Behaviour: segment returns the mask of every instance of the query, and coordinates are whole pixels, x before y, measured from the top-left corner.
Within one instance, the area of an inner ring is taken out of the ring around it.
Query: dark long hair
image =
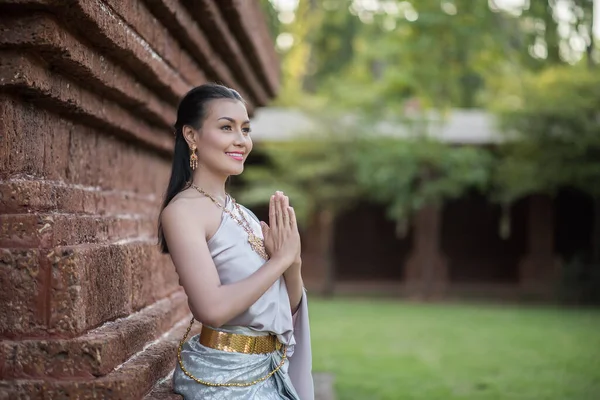
[[[190,158],[189,147],[183,135],[183,127],[187,125],[195,129],[199,130],[206,117],[208,110],[208,106],[211,101],[219,99],[230,99],[245,102],[238,92],[233,89],[220,85],[211,83],[202,85],[194,88],[185,95],[179,104],[177,112],[177,120],[175,124],[175,141],[172,168],[170,179],[161,208],[161,214],[164,209],[177,194],[189,186],[192,178],[192,170],[190,166]],[[165,253],[169,252],[167,244],[163,234],[161,219],[161,215],[159,215],[158,228],[158,239],[161,252]]]

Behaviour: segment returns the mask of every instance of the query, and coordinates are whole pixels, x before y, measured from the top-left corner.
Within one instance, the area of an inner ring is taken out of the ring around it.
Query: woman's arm
[[[297,259],[284,273],[284,277],[286,284],[292,315],[296,312],[301,302],[304,291],[304,287],[302,278],[301,273],[301,259]]]
[[[254,273],[241,281],[227,285],[222,285],[207,245],[203,214],[203,210],[198,206],[192,214],[186,204],[176,202],[164,209],[161,219],[165,238],[182,285],[195,312],[194,316],[201,322],[213,327],[219,327],[246,310],[262,296],[281,276],[293,262],[298,245],[291,229],[279,229],[276,233],[277,239],[275,249],[270,260]]]

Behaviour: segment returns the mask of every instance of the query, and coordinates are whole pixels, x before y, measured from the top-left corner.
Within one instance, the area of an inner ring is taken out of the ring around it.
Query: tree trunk
[[[325,270],[325,277],[323,289],[323,295],[328,297],[334,295],[335,285],[335,265],[333,248],[334,240],[334,218],[333,213],[329,210],[322,210],[319,214],[318,220],[321,239],[321,245],[323,250]]]
[[[589,19],[589,23],[590,41],[586,48],[586,51],[588,66],[589,69],[593,69],[596,65],[594,58],[595,45],[594,26],[594,22],[595,2],[592,1],[589,12],[591,13],[591,18]]]
[[[592,237],[592,260],[594,266],[600,266],[600,196],[596,196],[594,199],[594,221]]]

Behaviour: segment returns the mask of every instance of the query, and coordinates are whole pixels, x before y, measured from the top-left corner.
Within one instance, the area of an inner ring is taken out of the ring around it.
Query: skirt
[[[255,381],[267,375],[279,365],[284,354],[280,351],[276,351],[266,354],[248,354],[218,350],[201,345],[197,334],[184,343],[181,353],[183,365],[187,371],[200,380],[212,383],[245,383]],[[173,384],[174,392],[183,396],[185,400],[237,400],[245,399],[268,400],[300,400],[293,386],[288,373],[288,359],[282,367],[267,379],[252,385],[243,387],[229,386],[211,386],[199,383],[185,375],[177,361],[173,377]],[[249,329],[244,327],[228,327],[227,331],[232,333],[249,334]]]

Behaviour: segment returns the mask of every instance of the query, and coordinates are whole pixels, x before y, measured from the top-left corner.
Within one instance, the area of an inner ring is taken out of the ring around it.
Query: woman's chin
[[[235,176],[239,175],[244,171],[244,167],[242,165],[241,167],[234,169],[233,169],[229,171],[229,175]]]

